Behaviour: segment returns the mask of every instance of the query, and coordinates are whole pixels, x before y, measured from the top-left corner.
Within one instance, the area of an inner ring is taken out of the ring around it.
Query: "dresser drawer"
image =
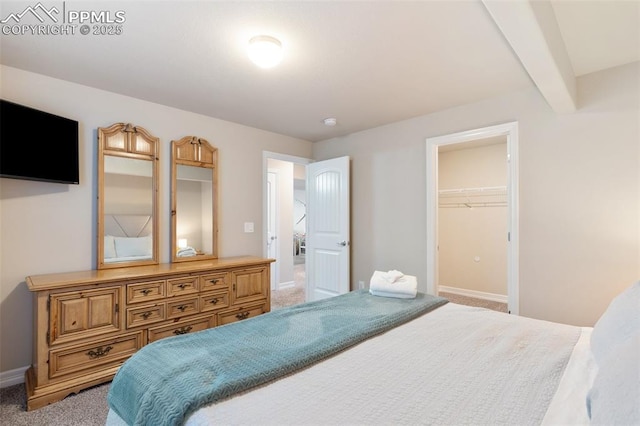
[[[209,315],[176,322],[171,324],[152,328],[149,329],[148,334],[148,343],[164,338],[200,331],[216,326],[216,315]]]
[[[126,314],[127,320],[127,328],[131,328],[153,323],[164,320],[166,319],[165,310],[165,303],[158,303],[153,305],[149,305],[132,308],[127,308]]]
[[[105,339],[88,344],[78,345],[62,349],[51,350],[49,364],[49,377],[53,379],[63,376],[68,376],[91,373],[91,370],[99,370],[122,363],[144,345],[143,332],[134,332],[136,333],[125,334],[109,339]]]
[[[199,289],[199,280],[197,276],[189,276],[191,277],[186,277],[171,279],[167,280],[167,296],[172,297],[193,294],[198,293]]]
[[[200,296],[200,312],[208,312],[225,308],[229,307],[229,291],[224,291],[222,292],[210,293]]]
[[[260,304],[242,306],[221,312],[218,313],[218,325],[222,325],[231,323],[253,317],[258,316],[267,312],[266,306],[265,302]]]
[[[127,303],[131,304],[136,303],[147,302],[161,299],[165,297],[165,280],[155,281],[130,284],[127,285]]]
[[[184,316],[193,314],[198,313],[198,297],[195,297],[186,299],[174,300],[167,302],[167,319],[179,318]]]
[[[200,275],[200,288],[201,292],[228,289],[230,280],[229,279],[228,273],[211,273],[213,274]]]

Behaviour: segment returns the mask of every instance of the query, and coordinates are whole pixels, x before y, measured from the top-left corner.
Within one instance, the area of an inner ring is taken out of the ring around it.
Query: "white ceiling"
[[[583,0],[557,0],[551,2],[575,75],[580,76],[615,66],[633,62],[640,60],[640,0],[624,0],[620,1],[604,0],[591,1]]]
[[[0,60],[2,64],[306,140],[317,141],[387,124],[541,84],[538,75],[524,65],[522,46],[518,48],[504,28],[497,26],[487,8],[492,0],[441,1],[302,1],[280,2],[215,1],[201,2],[179,1],[65,1],[66,10],[125,11],[122,35],[0,35]],[[551,2],[574,76],[640,60],[640,1],[582,1],[556,0]],[[248,60],[244,47],[251,36],[264,33],[279,37],[285,49],[284,61],[277,67],[269,70],[259,69]],[[21,11],[35,2],[1,2],[0,19]],[[325,127],[322,120],[328,117],[337,117],[338,126]],[[46,7],[63,3],[41,0]],[[22,24],[31,18],[24,15]]]

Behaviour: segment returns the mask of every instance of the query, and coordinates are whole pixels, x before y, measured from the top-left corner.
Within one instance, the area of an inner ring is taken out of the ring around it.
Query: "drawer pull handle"
[[[210,303],[214,305],[216,305],[218,303],[219,299],[220,298],[215,298],[211,300]]]
[[[145,296],[146,296],[153,290],[149,289],[142,289],[140,292]]]
[[[176,329],[173,333],[176,335],[180,335],[189,333],[192,329],[192,326],[184,326],[186,327],[181,327],[180,329]]]
[[[179,305],[181,306],[177,306],[177,309],[181,311],[182,312],[184,312],[188,307],[188,305]]]
[[[250,314],[250,313],[251,312],[248,311],[244,312],[236,314],[236,318],[240,320],[243,320],[247,318]]]
[[[183,290],[190,285],[186,284],[179,284],[178,287],[182,290]]]
[[[100,347],[99,347],[94,351],[93,349],[86,353],[93,359],[101,357],[107,355],[109,352],[113,347],[112,346],[108,346],[106,348]]]
[[[211,279],[209,282],[213,284],[215,284],[220,280],[218,279]]]
[[[140,314],[143,318],[144,319],[146,320],[148,317],[152,315],[152,312],[150,311],[146,311],[148,312],[144,312]]]

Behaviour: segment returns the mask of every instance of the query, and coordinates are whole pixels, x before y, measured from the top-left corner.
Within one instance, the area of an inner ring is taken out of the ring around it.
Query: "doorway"
[[[312,160],[287,155],[265,152],[263,156],[266,177],[263,224],[265,222],[265,256],[277,260],[271,264],[271,305],[273,310],[306,302],[306,166]]]
[[[292,291],[301,286],[304,293],[304,299],[298,298],[285,302],[286,306],[334,296],[350,292],[350,158],[346,156],[319,161],[268,152],[263,152],[263,193],[264,255],[268,257],[273,236],[277,240],[272,277],[279,277],[271,283],[272,307],[283,307],[277,299],[283,295],[282,291]],[[277,209],[270,208],[270,173],[277,174]],[[297,191],[298,199],[306,199],[294,210],[296,190],[295,180],[304,181],[304,195]],[[273,227],[269,225],[272,211],[277,211],[277,224]],[[304,169],[304,178],[294,179],[294,173],[302,174]],[[269,234],[269,229],[278,229],[275,236]],[[303,280],[304,286],[296,285]],[[302,267],[304,276],[299,273]]]
[[[504,188],[504,201],[507,211],[506,216],[506,231],[503,237],[506,241],[506,275],[508,312],[517,315],[519,311],[518,280],[518,221],[517,164],[518,130],[517,121],[500,125],[488,127],[427,139],[427,281],[427,291],[431,294],[439,294],[440,279],[439,260],[440,255],[439,216],[439,157],[441,150],[445,147],[449,149],[457,147],[472,146],[479,141],[495,140],[495,138],[503,138],[506,142],[506,162],[507,166],[506,181]],[[462,199],[461,206],[467,208],[471,206],[467,199]],[[484,202],[495,202],[494,198],[489,199],[485,198]],[[475,187],[476,192],[483,187]]]

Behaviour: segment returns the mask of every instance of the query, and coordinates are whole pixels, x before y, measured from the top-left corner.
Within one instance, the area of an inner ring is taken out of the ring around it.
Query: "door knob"
[[[347,246],[348,244],[348,242],[346,241],[342,241],[336,244],[339,244],[337,245],[343,246]]]

